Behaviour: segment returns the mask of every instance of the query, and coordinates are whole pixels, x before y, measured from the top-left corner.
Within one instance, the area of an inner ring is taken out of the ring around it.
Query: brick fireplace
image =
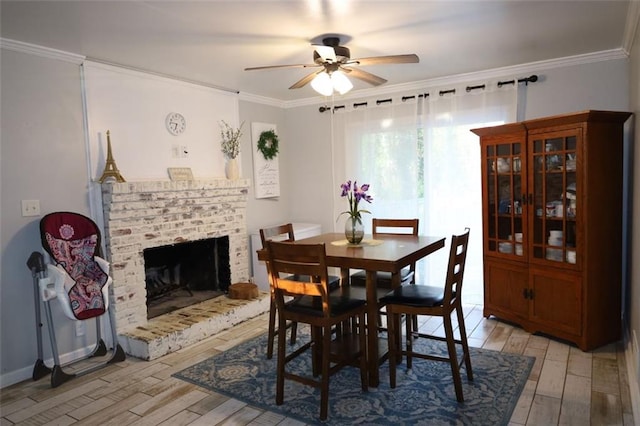
[[[102,184],[102,191],[105,231],[106,256],[111,263],[113,282],[111,301],[120,343],[128,354],[145,359],[153,359],[194,343],[269,309],[268,294],[262,293],[259,299],[252,301],[236,301],[223,296],[147,320],[144,249],[192,241],[228,236],[231,282],[246,282],[249,277],[249,247],[246,222],[247,197],[249,181],[245,179],[233,180],[215,179],[195,181],[148,181]]]

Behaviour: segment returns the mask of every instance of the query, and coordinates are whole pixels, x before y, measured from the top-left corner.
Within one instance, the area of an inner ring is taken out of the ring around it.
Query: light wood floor
[[[34,382],[30,380],[0,390],[0,425],[165,425],[302,425],[297,421],[259,409],[171,377],[172,374],[250,338],[266,332],[267,316],[262,315],[196,345],[150,362],[133,358],[77,378],[54,389],[50,388],[49,376]],[[537,357],[526,386],[511,419],[511,425],[634,425],[625,361],[619,345],[613,344],[585,354],[573,346],[544,337],[529,334],[520,329],[496,320],[483,318],[481,308],[471,306],[466,309],[467,332],[472,346]],[[435,318],[423,318],[420,329],[438,332],[440,325]]]

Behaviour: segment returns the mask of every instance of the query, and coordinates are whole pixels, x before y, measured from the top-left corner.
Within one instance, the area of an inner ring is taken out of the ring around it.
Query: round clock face
[[[174,112],[167,114],[166,121],[166,125],[167,129],[170,133],[174,135],[178,135],[182,133],[186,130],[186,120],[181,114]]]

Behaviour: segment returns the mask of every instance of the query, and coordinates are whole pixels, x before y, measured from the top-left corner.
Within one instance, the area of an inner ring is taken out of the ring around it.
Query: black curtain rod
[[[500,81],[496,84],[499,88],[505,85],[520,83],[525,83],[525,84],[537,82],[540,78],[535,74],[528,77],[506,81]],[[470,86],[466,86],[466,92],[470,92],[474,90],[485,89],[487,85],[483,84],[482,85]],[[376,106],[384,103],[391,103],[393,99],[389,98],[388,99],[376,100]],[[445,90],[439,91],[440,96],[451,93],[455,94],[456,89]],[[332,108],[328,106],[319,106],[319,112],[321,113],[332,110]],[[402,102],[416,98],[416,95],[410,95],[401,97]],[[354,103],[352,107],[356,108],[368,105],[367,101],[359,103]],[[429,93],[418,94],[418,98],[425,98],[429,97]],[[341,109],[345,108],[345,105],[333,106],[333,110]]]
[[[472,90],[476,90],[480,89],[484,90],[486,86],[484,85],[486,84],[482,84],[482,85],[471,86],[467,86],[466,88],[466,92],[471,92]]]
[[[401,98],[402,102],[404,102],[411,99],[415,99],[416,97],[415,95],[411,95],[409,96],[404,96]],[[419,99],[425,97],[423,98],[429,97],[429,93],[425,93],[417,95]]]
[[[517,82],[520,83],[525,83],[525,85],[528,85],[528,83],[533,83],[538,81],[538,76],[536,75],[531,75],[531,76],[524,78],[518,79]],[[511,84],[515,84],[517,80],[510,80],[508,81],[500,81],[496,84],[499,88],[503,86],[504,85]]]

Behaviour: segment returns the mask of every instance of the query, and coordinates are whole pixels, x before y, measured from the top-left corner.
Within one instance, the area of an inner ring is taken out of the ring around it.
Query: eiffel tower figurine
[[[120,173],[116,165],[112,155],[110,136],[110,131],[106,131],[107,139],[107,146],[108,144],[107,153],[107,157],[106,161],[105,168],[102,175],[98,181],[102,183],[109,178],[114,178],[118,182],[125,182],[125,180]]]

